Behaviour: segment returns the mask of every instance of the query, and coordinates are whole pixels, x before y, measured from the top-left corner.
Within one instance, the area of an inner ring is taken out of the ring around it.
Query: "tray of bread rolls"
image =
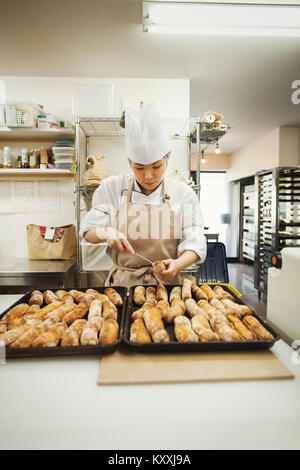
[[[245,350],[268,349],[279,339],[278,335],[268,326],[266,322],[257,316],[251,307],[242,303],[241,299],[224,284],[203,284],[197,285],[189,279],[184,279],[182,286],[164,286],[160,284],[156,286],[134,286],[129,289],[128,305],[124,324],[123,339],[126,344],[136,351],[145,352],[196,351]]]
[[[106,288],[100,287],[87,289],[78,289],[35,291],[29,292],[13,305],[4,311],[0,316],[0,342],[6,346],[6,357],[33,357],[63,355],[96,354],[114,352],[122,338],[121,323],[127,305],[127,289],[123,287]]]

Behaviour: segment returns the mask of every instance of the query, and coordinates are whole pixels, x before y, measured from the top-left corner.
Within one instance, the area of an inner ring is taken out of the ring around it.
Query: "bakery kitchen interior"
[[[103,462],[116,465],[185,464],[197,461],[199,449],[300,449],[300,327],[300,1],[240,0],[197,1],[81,0],[2,0],[0,6],[0,369],[0,449],[139,449],[125,458],[121,451],[103,454]],[[158,456],[152,449],[187,449]],[[173,415],[174,408],[184,401],[188,411]],[[47,416],[41,421],[41,409],[47,401]],[[226,397],[226,408],[216,397]]]

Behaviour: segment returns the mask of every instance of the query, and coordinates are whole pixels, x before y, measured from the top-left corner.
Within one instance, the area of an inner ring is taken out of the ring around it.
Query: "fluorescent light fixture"
[[[165,2],[153,2],[143,2],[143,27],[145,32],[162,33],[177,33],[212,35],[231,35],[254,36],[300,36],[300,4],[278,3],[226,3],[199,2],[195,3]]]

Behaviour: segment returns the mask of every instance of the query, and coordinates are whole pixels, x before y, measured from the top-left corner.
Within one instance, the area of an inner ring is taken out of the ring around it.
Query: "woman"
[[[199,202],[195,192],[184,183],[165,177],[170,150],[167,137],[163,131],[158,113],[153,103],[138,108],[127,106],[125,114],[126,144],[129,161],[133,175],[119,175],[106,178],[97,189],[94,195],[92,208],[84,219],[81,230],[81,234],[87,242],[94,244],[106,242],[108,244],[107,253],[112,257],[114,264],[106,281],[106,285],[121,285],[128,286],[140,284],[156,284],[160,282],[175,284],[181,284],[180,272],[191,264],[204,262],[206,254],[206,243],[203,231],[203,224]],[[163,261],[166,269],[161,272],[154,270],[150,262],[140,258],[137,253],[151,261]]]

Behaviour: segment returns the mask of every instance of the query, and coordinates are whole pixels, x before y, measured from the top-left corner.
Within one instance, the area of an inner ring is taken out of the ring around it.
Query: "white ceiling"
[[[142,9],[142,0],[0,0],[0,75],[13,76],[113,77],[142,78],[189,78],[191,82],[191,116],[197,116],[208,110],[220,111],[233,130],[221,140],[222,153],[231,153],[279,126],[300,126],[300,105],[293,105],[291,101],[291,85],[294,80],[300,80],[300,38],[268,38],[180,36],[143,33],[141,25]]]

